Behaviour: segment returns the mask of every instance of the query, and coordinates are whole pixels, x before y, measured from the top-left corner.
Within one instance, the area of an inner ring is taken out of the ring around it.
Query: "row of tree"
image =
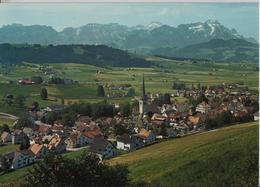
[[[232,115],[230,111],[226,111],[228,112],[223,112],[219,114],[214,118],[206,119],[205,126],[206,129],[213,129],[217,128],[230,124],[238,122],[249,122],[254,120],[254,116],[252,114],[248,113],[243,116],[235,117]]]

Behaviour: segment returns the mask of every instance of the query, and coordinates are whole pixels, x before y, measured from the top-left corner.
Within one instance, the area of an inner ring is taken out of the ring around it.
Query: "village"
[[[112,115],[101,114],[97,116],[82,115],[79,111],[75,113],[75,119],[71,120],[69,115],[66,116],[71,124],[69,126],[62,123],[59,117],[53,117],[52,123],[48,123],[47,117],[54,116],[59,113],[68,110],[68,106],[62,105],[54,105],[41,109],[35,110],[31,107],[28,111],[27,121],[23,122],[18,118],[13,125],[15,127],[13,131],[8,130],[2,132],[0,139],[2,145],[15,144],[20,144],[20,149],[12,152],[8,152],[2,155],[1,164],[6,164],[11,169],[18,169],[32,164],[48,155],[53,155],[76,151],[83,149],[98,156],[102,160],[111,158],[161,141],[167,139],[176,138],[217,128],[227,125],[250,121],[259,120],[258,95],[244,90],[230,91],[231,85],[221,85],[208,87],[199,85],[190,89],[185,88],[181,85],[174,84],[177,92],[173,94],[154,94],[146,93],[145,82],[145,78],[143,75],[142,84],[142,92],[140,97],[136,97],[134,104],[130,107],[125,107],[125,111],[118,110],[116,114]],[[174,99],[175,96],[180,96],[187,99],[190,102],[180,103]],[[112,110],[121,107],[117,105],[113,105]],[[110,89],[118,89],[116,86],[112,85]],[[29,121],[30,125],[25,124]],[[26,123],[22,125],[18,123]]]

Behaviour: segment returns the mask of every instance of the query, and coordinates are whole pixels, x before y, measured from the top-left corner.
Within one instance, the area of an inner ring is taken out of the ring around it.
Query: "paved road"
[[[17,118],[19,117],[6,113],[4,113],[0,112],[0,118],[10,119],[15,120],[19,119]]]

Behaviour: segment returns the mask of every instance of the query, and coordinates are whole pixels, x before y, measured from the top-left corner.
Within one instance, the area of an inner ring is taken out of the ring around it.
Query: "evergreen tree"
[[[16,129],[21,129],[25,127],[34,128],[34,124],[35,125],[33,120],[29,115],[25,113],[26,114],[22,114],[19,118],[14,127]]]
[[[170,94],[166,93],[165,92],[163,99],[163,103],[166,104],[171,104]]]
[[[132,97],[135,95],[135,89],[134,88],[130,88],[128,91],[127,96]]]
[[[30,141],[28,137],[29,136],[25,136],[20,145],[19,149],[21,150],[28,149],[30,146]]]
[[[104,89],[102,85],[99,85],[97,89],[97,93],[98,97],[105,97],[105,93]]]
[[[15,105],[19,108],[24,108],[25,106],[25,100],[26,100],[24,96],[20,95],[18,96],[16,96],[14,101]]]
[[[4,124],[1,126],[0,127],[1,134],[3,132],[9,132],[10,134],[10,129],[8,125],[6,124]]]
[[[127,102],[120,105],[120,112],[122,116],[127,117],[130,115],[131,111],[129,102]]]
[[[10,164],[7,160],[5,156],[1,155],[0,156],[0,162],[1,164],[0,171],[5,172],[10,168]]]
[[[44,100],[46,100],[48,97],[48,92],[46,88],[42,88],[40,94],[41,98]]]
[[[44,100],[46,100],[48,97],[48,92],[46,88],[42,88],[40,94],[41,98]]]

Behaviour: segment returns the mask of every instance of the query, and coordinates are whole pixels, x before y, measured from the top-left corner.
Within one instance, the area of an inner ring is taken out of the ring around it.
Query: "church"
[[[145,92],[145,84],[144,75],[143,73],[142,82],[142,95],[140,96],[139,103],[139,112],[140,116],[143,116],[144,114],[147,103],[147,96]]]
[[[139,113],[140,117],[145,117],[143,116],[150,112],[153,113],[159,112],[158,111],[157,107],[153,104],[150,103],[147,95],[145,91],[145,82],[144,75],[143,73],[142,82],[142,90],[141,94],[142,93],[139,99]]]

